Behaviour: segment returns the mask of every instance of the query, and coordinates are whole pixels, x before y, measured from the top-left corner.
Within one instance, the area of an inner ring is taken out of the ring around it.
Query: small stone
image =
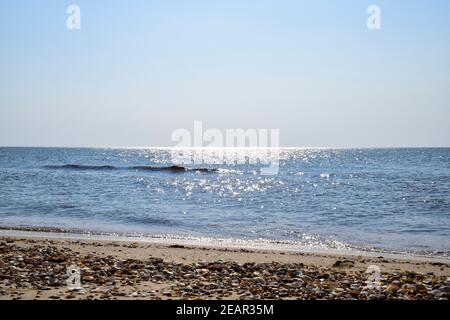
[[[89,275],[84,276],[82,277],[82,281],[85,281],[90,282],[94,280],[94,277]]]
[[[265,285],[266,281],[261,277],[254,277],[253,280],[258,285]]]
[[[211,271],[219,271],[225,268],[224,264],[220,263],[212,263],[214,264],[210,264],[205,268]]]
[[[361,291],[354,289],[356,290],[351,290],[350,293],[351,296],[355,298],[359,296],[360,292]]]
[[[399,290],[399,286],[395,284],[390,284],[389,286],[388,284],[387,291],[389,291],[390,293],[394,293],[398,291]]]
[[[51,278],[48,282],[48,285],[54,287],[58,286],[60,285],[60,281],[59,280],[55,278]]]
[[[450,286],[443,286],[439,288],[438,287],[438,291],[448,293],[450,292]]]
[[[342,260],[337,260],[333,265],[333,267],[352,267],[354,266],[354,262],[349,260],[345,260],[341,261]]]
[[[197,269],[195,270],[198,274],[203,275],[207,274],[211,271],[209,269],[203,268],[201,269]]]

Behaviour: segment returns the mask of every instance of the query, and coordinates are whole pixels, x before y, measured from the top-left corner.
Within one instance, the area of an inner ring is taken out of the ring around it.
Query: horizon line
[[[67,149],[168,149],[191,150],[217,150],[221,149],[234,150],[238,150],[242,149],[249,150],[256,150],[285,149],[289,150],[302,149],[441,149],[450,148],[450,146],[353,146],[343,147],[329,146],[325,147],[317,146],[299,146],[291,147],[287,146],[271,147],[187,147],[165,146],[40,146],[18,145],[0,145],[0,148],[44,148]]]

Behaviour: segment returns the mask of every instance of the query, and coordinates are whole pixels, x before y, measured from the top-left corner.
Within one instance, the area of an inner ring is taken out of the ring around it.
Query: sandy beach
[[[0,299],[203,299],[450,299],[450,264],[446,259],[414,258],[398,255],[388,255],[381,253],[374,255],[362,255],[329,253],[299,252],[274,250],[216,247],[174,243],[157,243],[122,241],[51,238],[3,234],[0,238]],[[81,288],[67,287],[68,269],[72,266],[79,268]],[[380,270],[379,282],[366,271],[374,267]]]

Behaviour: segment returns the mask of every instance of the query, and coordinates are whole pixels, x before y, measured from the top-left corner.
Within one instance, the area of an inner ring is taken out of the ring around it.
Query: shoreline
[[[3,228],[0,232],[0,299],[243,299],[450,299],[450,263],[448,259],[439,259],[387,254],[376,252],[370,255],[364,255],[324,252],[307,252],[254,248],[201,245],[177,241],[167,242],[133,241],[136,239],[101,239],[95,238],[79,239],[62,234],[48,238],[45,232],[39,235],[35,233],[7,235]],[[67,268],[72,265],[79,266],[81,275],[81,290],[69,290],[66,284]],[[368,275],[366,271],[371,266],[377,266],[381,273],[379,289],[367,288]]]
[[[243,239],[221,238],[187,236],[174,234],[159,234],[121,233],[94,231],[73,228],[18,226],[0,226],[0,236],[8,236],[30,238],[42,238],[60,240],[112,241],[117,242],[133,242],[166,245],[175,245],[192,246],[200,248],[206,248],[219,249],[223,248],[230,249],[262,250],[298,253],[371,257],[377,257],[382,256],[385,258],[411,260],[416,261],[450,263],[450,257],[446,255],[435,255],[422,253],[390,251],[374,248],[363,248],[347,245],[336,247],[330,247],[326,245],[307,245],[303,243],[287,240]]]

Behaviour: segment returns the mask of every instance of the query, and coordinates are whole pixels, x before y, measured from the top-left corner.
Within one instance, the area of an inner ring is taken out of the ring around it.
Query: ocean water
[[[182,170],[173,164],[170,149],[89,149],[67,148],[0,148],[0,226],[30,226],[75,228],[90,231],[130,234],[157,235],[171,235],[230,239],[284,241],[296,244],[338,248],[343,247],[374,248],[383,250],[448,255],[450,247],[450,148],[417,149],[281,149],[279,170],[277,175],[261,175],[258,164],[225,164],[186,166],[191,169],[218,169],[214,170]]]

